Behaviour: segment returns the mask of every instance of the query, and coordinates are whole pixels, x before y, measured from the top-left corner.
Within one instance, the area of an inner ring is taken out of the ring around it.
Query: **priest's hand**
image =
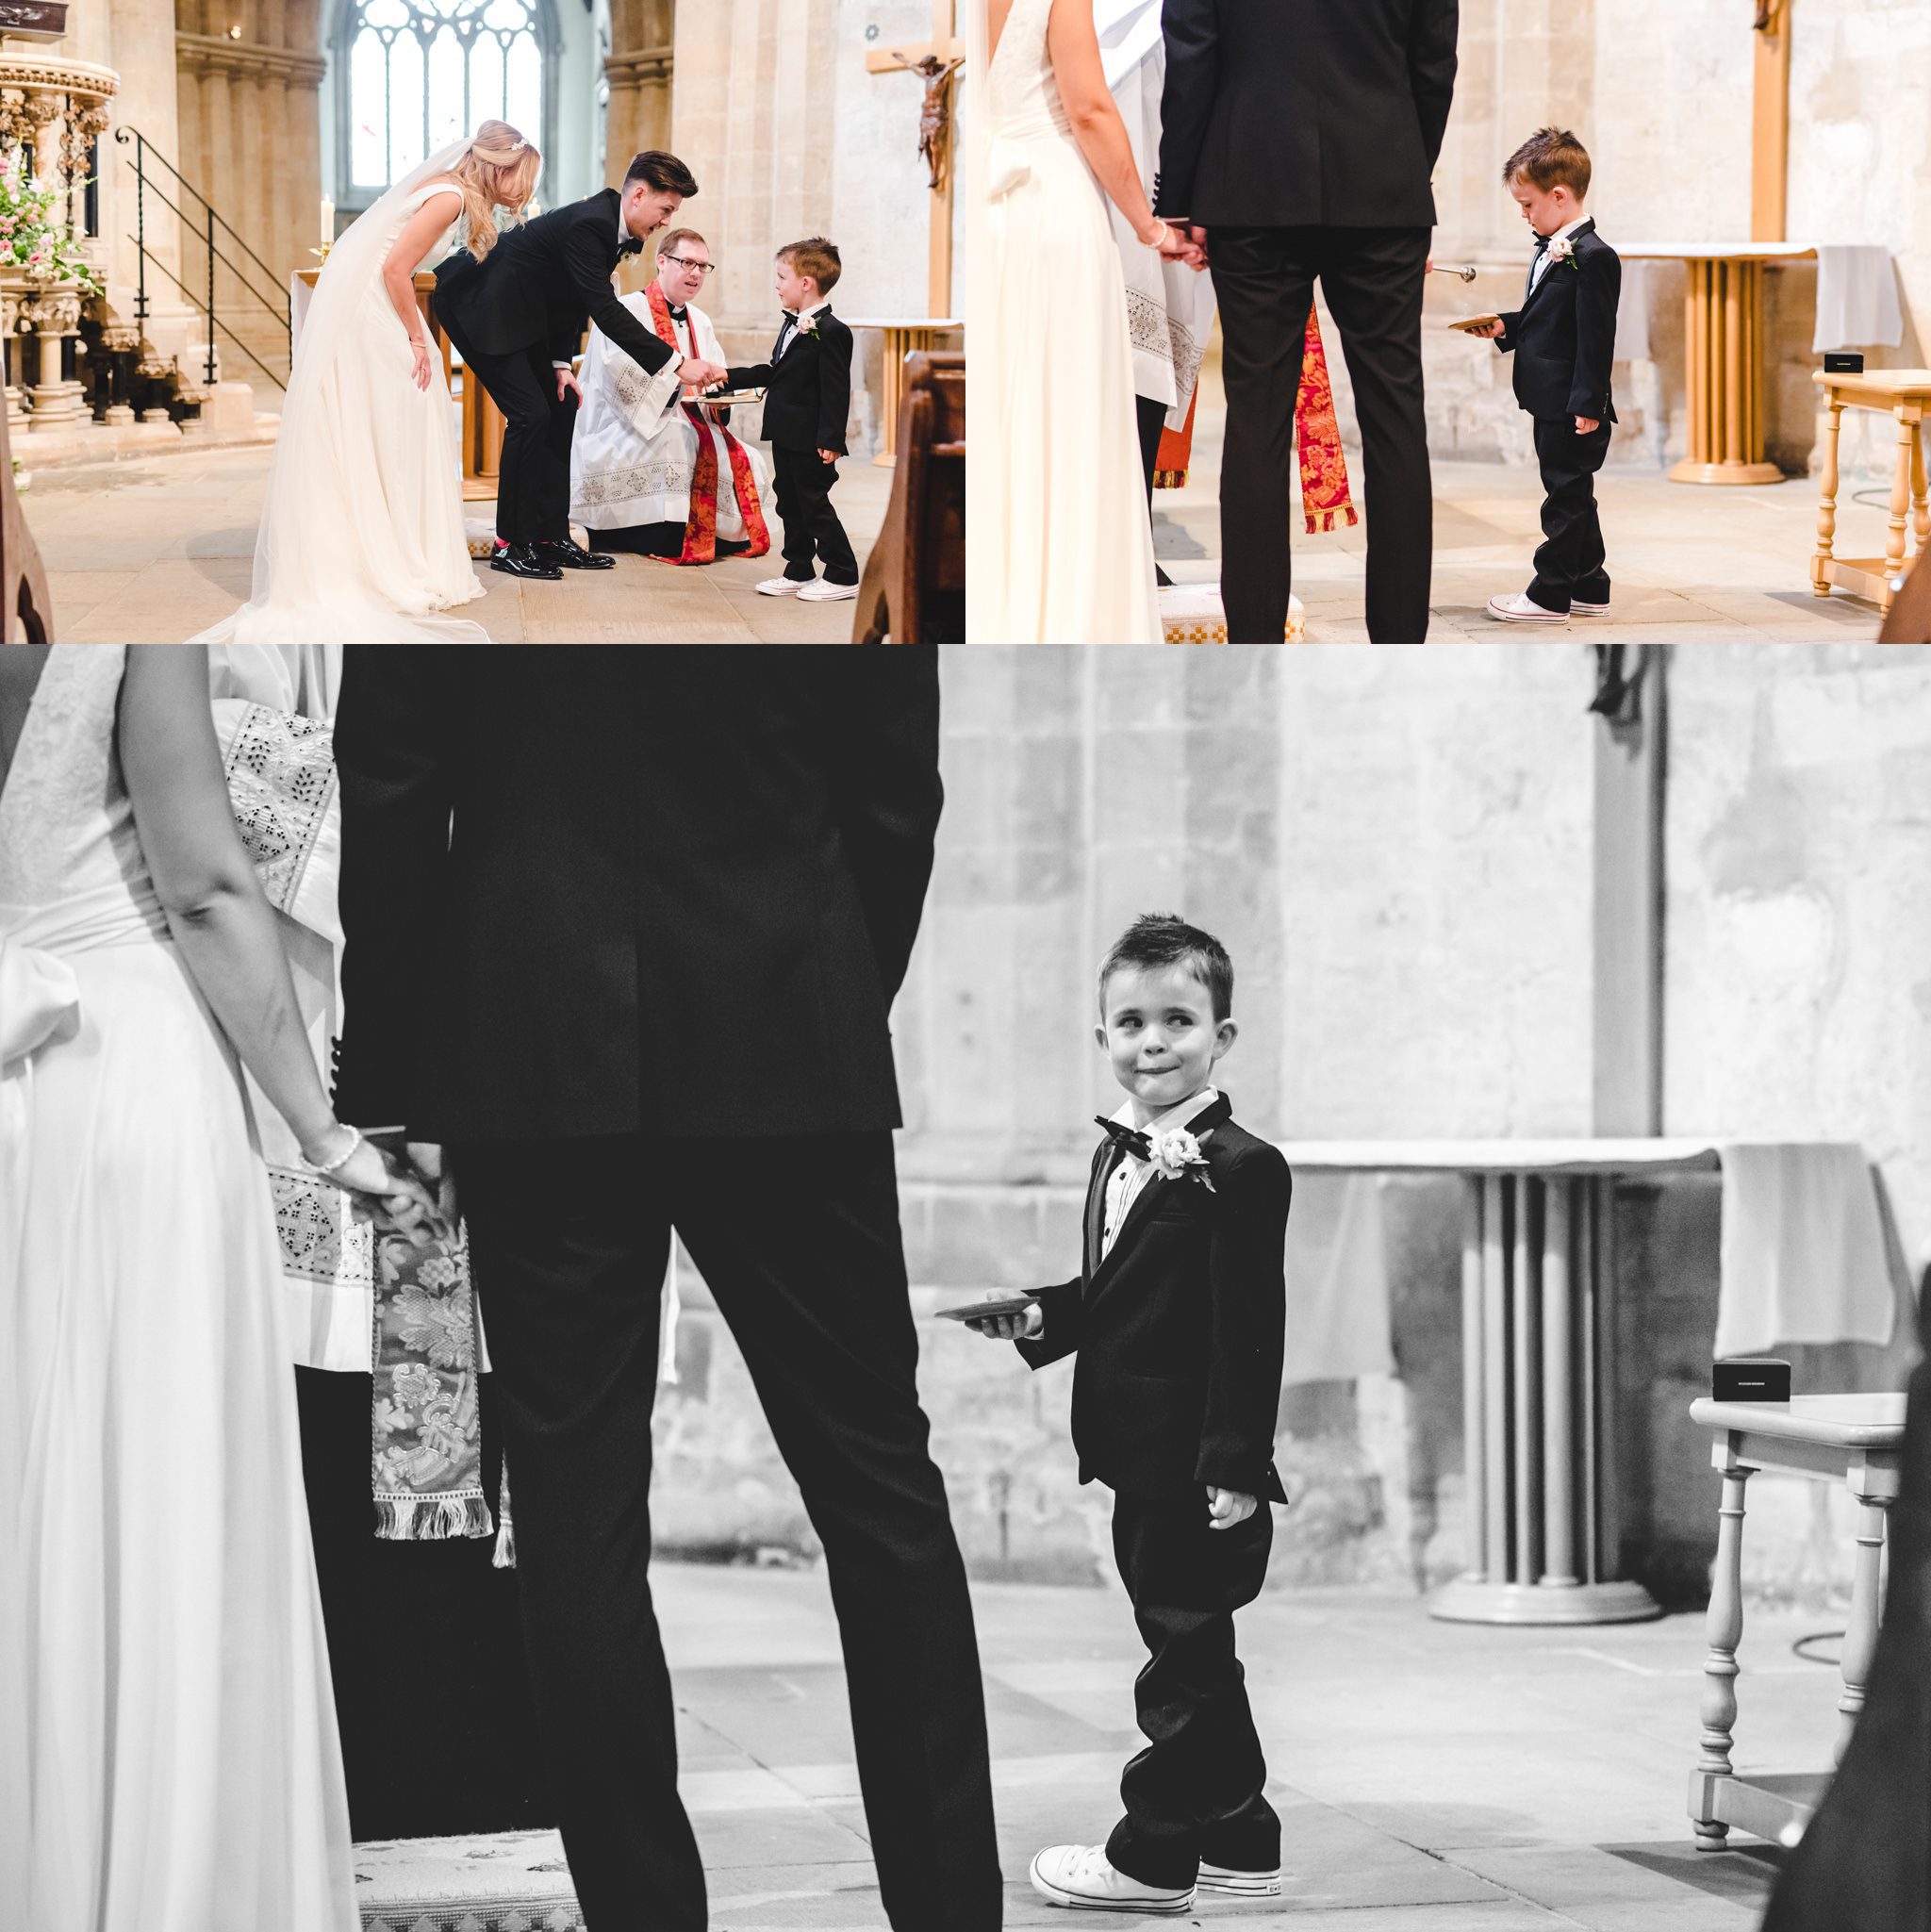
[[[696,356],[685,356],[681,362],[678,372],[681,384],[687,388],[694,388],[701,391],[720,386],[727,380],[728,371],[723,367]]]
[[[574,372],[567,367],[558,367],[555,372],[556,377],[556,400],[562,402],[567,392],[573,394],[580,407],[583,401],[583,393],[580,382]]]

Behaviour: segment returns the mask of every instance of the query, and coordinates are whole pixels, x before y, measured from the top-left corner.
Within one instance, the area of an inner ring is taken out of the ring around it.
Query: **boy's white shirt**
[[[1535,263],[1530,283],[1531,292],[1538,286],[1554,260],[1553,249],[1556,242],[1570,237],[1582,225],[1592,219],[1585,211],[1548,237],[1549,247],[1543,251]]]
[[[1124,1151],[1119,1164],[1108,1181],[1100,1259],[1105,1260],[1131,1207],[1154,1169],[1152,1163]],[[1137,1129],[1131,1099],[1110,1117],[1118,1125],[1151,1134],[1183,1128],[1220,1098],[1219,1091],[1212,1083],[1153,1118],[1145,1129]]]

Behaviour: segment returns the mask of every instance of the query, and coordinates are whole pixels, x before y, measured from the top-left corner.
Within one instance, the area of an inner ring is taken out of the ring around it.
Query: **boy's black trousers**
[[[1201,1862],[1246,1871],[1271,1871],[1279,1864],[1280,1821],[1263,1795],[1265,1766],[1235,1651],[1233,1612],[1255,1599],[1263,1582],[1272,1538],[1271,1507],[1263,1499],[1247,1521],[1231,1529],[1212,1529],[1204,1488],[1159,1497],[1116,1494],[1112,1525],[1116,1560],[1149,1658],[1135,1685],[1136,1718],[1149,1743],[1125,1768],[1121,1787],[1125,1814],[1108,1841],[1107,1856],[1116,1869],[1147,1885],[1179,1890],[1192,1884]]]
[[[836,479],[836,466],[823,461],[815,450],[800,450],[772,445],[778,512],[784,528],[784,577],[803,583],[817,576],[815,558],[822,558],[826,582],[856,585],[860,575],[850,543],[830,501],[830,492]]]
[[[1606,552],[1593,484],[1606,458],[1612,431],[1607,421],[1587,436],[1576,434],[1572,417],[1558,420],[1534,419],[1534,445],[1546,495],[1541,518],[1546,540],[1534,554],[1535,576],[1526,594],[1543,608],[1567,613],[1576,599],[1593,603],[1609,603],[1611,585],[1605,570]]]

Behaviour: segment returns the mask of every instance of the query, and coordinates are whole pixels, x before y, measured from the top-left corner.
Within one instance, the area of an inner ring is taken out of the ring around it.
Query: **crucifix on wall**
[[[919,124],[919,153],[929,174],[928,310],[933,316],[947,316],[950,301],[953,213],[952,165],[953,124],[951,103],[952,80],[965,60],[966,47],[955,29],[955,0],[933,0],[931,41],[867,53],[866,69],[873,74],[911,73],[924,83],[924,97]]]
[[[1793,0],[1751,0],[1756,41],[1754,89],[1752,175],[1752,241],[1784,241],[1786,238],[1790,122],[1791,16]]]

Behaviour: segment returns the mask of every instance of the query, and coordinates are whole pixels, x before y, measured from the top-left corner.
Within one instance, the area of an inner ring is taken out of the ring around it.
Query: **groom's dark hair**
[[[655,191],[674,193],[686,200],[699,192],[698,182],[687,167],[675,156],[664,151],[646,151],[634,157],[626,174],[624,184],[626,190],[640,180]]]
[[[1215,1023],[1230,1016],[1234,973],[1230,956],[1218,938],[1171,914],[1141,916],[1114,943],[1099,969],[1098,983],[1102,1020],[1105,1013],[1105,990],[1111,977],[1118,970],[1180,966],[1197,978],[1209,989]]]

